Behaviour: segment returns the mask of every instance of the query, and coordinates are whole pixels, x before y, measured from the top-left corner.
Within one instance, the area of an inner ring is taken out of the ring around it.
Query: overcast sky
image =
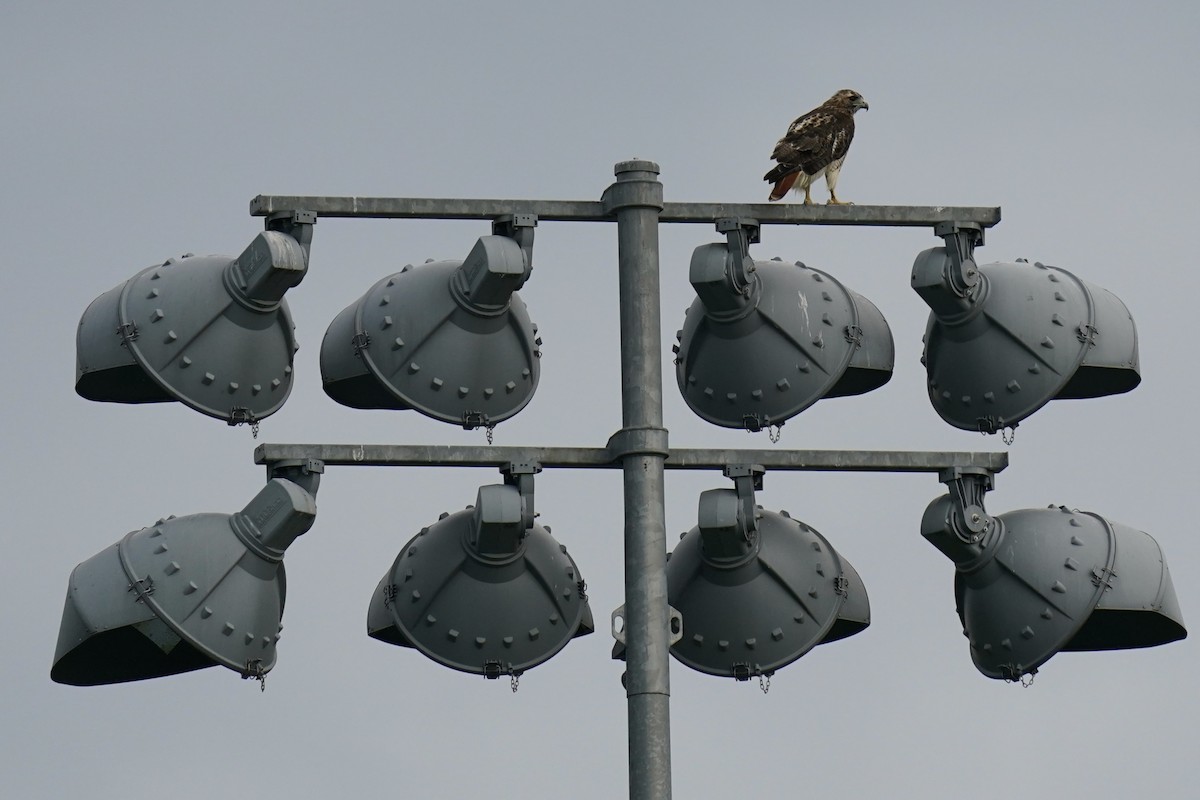
[[[289,550],[286,630],[264,692],[225,668],[112,687],[62,687],[48,677],[72,567],[162,515],[239,510],[263,485],[251,434],[176,405],[91,404],[73,392],[76,323],[90,301],[147,266],[184,253],[237,255],[262,227],[246,210],[256,194],[599,199],[618,160],[654,159],[670,201],[763,202],[770,149],[791,120],[845,86],[869,101],[840,180],[839,196],[862,204],[1002,206],[1003,218],[978,254],[981,263],[1027,258],[1061,266],[1123,298],[1138,324],[1143,383],[1131,393],[1099,400],[1054,402],[1019,427],[1013,446],[943,424],[926,399],[920,346],[928,309],[907,283],[914,255],[940,243],[928,230],[769,227],[753,252],[825,269],[879,306],[896,337],[896,374],[885,387],[862,397],[823,401],[786,425],[778,448],[1008,450],[1012,462],[986,500],[991,513],[1063,503],[1148,531],[1164,547],[1186,621],[1200,620],[1200,544],[1193,515],[1197,470],[1194,235],[1200,174],[1199,12],[1194,2],[1086,3],[478,3],[25,3],[9,1],[0,12],[0,211],[5,233],[0,325],[6,343],[3,430],[7,549],[0,566],[5,656],[0,660],[1,768],[6,797],[345,796],[614,798],[626,795],[626,705],[606,620],[623,599],[621,482],[619,472],[544,472],[537,480],[537,508],[585,576],[599,629],[524,676],[518,692],[365,637],[367,600],[402,544],[441,514],[473,503],[478,485],[500,481],[495,471],[330,468],[320,489],[317,524]],[[675,797],[1182,797],[1200,778],[1194,740],[1200,708],[1196,638],[1150,650],[1055,656],[1027,690],[977,673],[953,608],[953,565],[918,535],[922,510],[944,490],[933,476],[769,473],[759,502],[815,526],[855,565],[871,596],[873,623],[865,633],[811,653],[775,675],[769,691],[672,665],[672,754]],[[544,222],[537,230],[534,275],[522,293],[545,341],[541,387],[525,411],[496,429],[496,444],[601,446],[620,425],[615,225]],[[316,357],[327,324],[376,281],[412,262],[464,258],[486,223],[320,220],[307,279],[288,294],[300,344],[291,401],[263,424],[258,442],[484,443],[482,431],[466,432],[410,412],[351,411],[324,396]],[[692,248],[720,237],[707,225],[663,226],[661,260],[664,349],[694,296],[686,278]],[[664,409],[672,446],[769,447],[765,436],[718,429],[693,416],[677,393],[667,352]],[[695,523],[698,492],[730,484],[717,473],[667,473],[668,546]]]

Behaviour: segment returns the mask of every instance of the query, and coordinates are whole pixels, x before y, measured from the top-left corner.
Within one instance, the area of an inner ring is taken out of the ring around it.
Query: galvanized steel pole
[[[664,202],[658,164],[647,161],[626,161],[615,165],[616,181],[602,197],[605,210],[616,214],[618,228],[623,427],[613,443],[621,455],[624,479],[625,543],[625,624],[629,767],[630,800],[666,800],[671,797],[669,697],[669,656],[664,477],[664,463],[668,454],[667,432],[663,427],[658,218]]]

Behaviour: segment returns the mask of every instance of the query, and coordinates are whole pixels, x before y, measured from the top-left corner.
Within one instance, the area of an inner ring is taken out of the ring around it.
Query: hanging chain
[[[765,695],[769,692],[771,680],[771,676],[768,674],[759,673],[759,685],[761,690]]]
[[[231,410],[226,423],[230,426],[239,426],[245,424],[249,424],[254,439],[258,439],[259,427],[259,420],[249,408],[235,406]]]
[[[510,684],[511,690],[514,694],[518,691],[520,675],[521,674],[510,670]]]
[[[494,429],[495,425],[490,423],[485,426],[486,438],[488,445],[492,445],[493,443]]]
[[[773,424],[768,427],[768,433],[770,441],[774,444],[779,442],[781,437],[781,425]]]
[[[261,659],[252,659],[247,661],[242,676],[243,679],[256,679],[260,684],[260,692],[265,692],[265,672],[263,668]]]
[[[1002,439],[1006,445],[1011,445],[1015,439],[1015,426],[1007,426],[997,427],[993,418],[989,417],[979,419],[980,426],[979,431],[981,435],[986,436],[997,432],[1001,434]]]
[[[1019,683],[1025,688],[1031,687],[1038,669],[1033,669],[1026,672],[1019,672],[1019,666],[1012,664],[1007,664],[1000,667],[1001,676],[1005,683]]]

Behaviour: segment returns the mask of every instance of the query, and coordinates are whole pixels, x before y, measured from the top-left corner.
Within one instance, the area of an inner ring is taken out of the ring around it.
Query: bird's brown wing
[[[779,163],[763,177],[765,181],[774,182],[788,174],[803,171],[808,174],[814,174],[820,167],[813,167],[819,160],[819,152],[822,145],[820,138],[809,134],[796,137],[785,136],[778,141],[771,155],[772,159]]]
[[[779,163],[763,177],[765,181],[773,182],[790,173],[802,171],[812,176],[846,153],[853,134],[853,115],[822,107],[812,111],[793,121],[787,132],[777,143],[770,157]]]

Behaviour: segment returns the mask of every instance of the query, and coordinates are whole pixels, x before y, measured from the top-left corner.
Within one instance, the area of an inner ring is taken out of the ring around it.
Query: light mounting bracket
[[[944,240],[947,258],[943,270],[945,284],[957,297],[970,298],[976,293],[980,280],[980,274],[974,258],[974,249],[984,245],[984,228],[978,223],[945,222],[935,225],[934,233]]]
[[[754,262],[748,251],[749,245],[760,242],[761,234],[760,224],[756,219],[740,217],[718,218],[715,222],[716,230],[726,236],[729,254],[727,260],[727,280],[731,288],[737,293],[747,297],[751,291],[752,276],[755,271]]]
[[[532,253],[534,241],[534,235],[538,219],[537,214],[527,213],[515,213],[499,216],[492,221],[492,235],[504,236],[513,240],[520,246],[526,257],[527,268],[532,269]]]
[[[984,507],[985,494],[994,488],[994,475],[986,469],[969,467],[956,467],[940,471],[939,480],[947,485],[951,499],[950,530],[961,541],[968,544],[976,544],[982,539],[994,522]]]

